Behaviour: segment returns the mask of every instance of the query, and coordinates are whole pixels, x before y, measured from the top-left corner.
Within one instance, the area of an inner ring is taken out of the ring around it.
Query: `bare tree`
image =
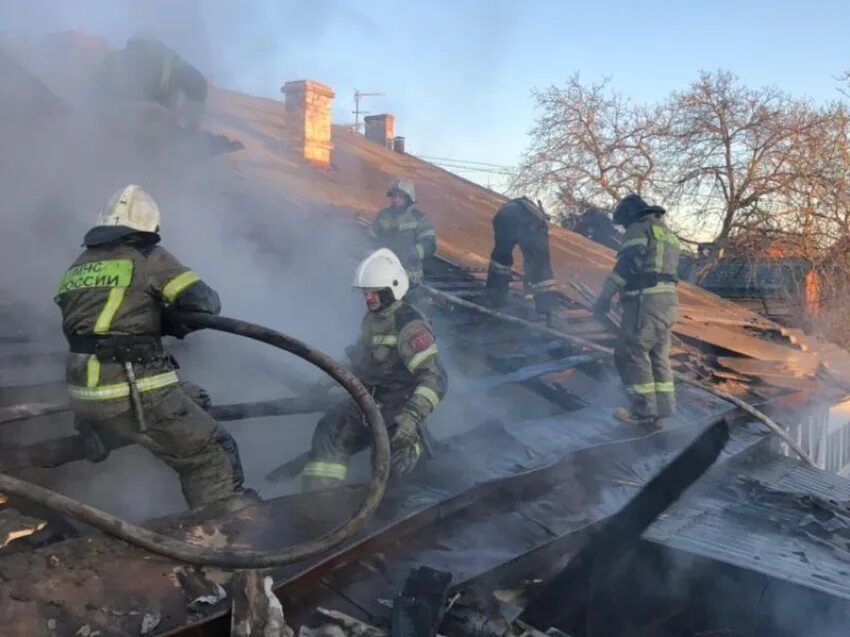
[[[813,326],[819,333],[845,346],[850,345],[850,218],[850,120],[845,105],[836,102],[818,110],[816,126],[810,126],[797,141],[796,154],[793,160],[794,172],[782,192],[786,208],[786,218],[783,227],[789,237],[796,237],[800,253],[817,275],[817,306],[811,309]]]
[[[841,75],[836,78],[840,84],[838,89],[840,93],[847,97],[850,97],[850,70],[845,70]]]
[[[742,85],[730,72],[704,73],[685,92],[675,93],[656,107],[636,106],[611,89],[608,82],[584,84],[576,73],[566,84],[535,93],[540,114],[531,133],[531,142],[512,185],[513,189],[554,198],[560,224],[590,208],[609,208],[629,191],[641,194],[676,211],[669,219],[682,238],[712,236],[723,246],[735,234],[747,234],[753,227],[780,232],[779,204],[776,195],[794,170],[788,163],[796,141],[810,123],[809,106],[773,89],[752,90]]]
[[[529,192],[556,200],[561,214],[594,206],[608,208],[628,192],[642,193],[651,188],[656,166],[654,146],[659,134],[657,113],[631,104],[620,95],[610,90],[607,81],[585,85],[576,73],[561,87],[552,86],[534,94],[540,114],[531,133],[531,145],[525,154],[511,187],[514,191]]]
[[[670,117],[665,149],[662,153],[668,201],[676,201],[682,213],[689,214],[690,226],[697,232],[711,231],[718,243],[724,243],[737,231],[775,225],[783,204],[778,194],[794,173],[792,162],[797,141],[816,121],[808,105],[774,89],[749,89],[729,72],[701,73],[698,80],[686,91],[673,94],[664,106]]]
[[[611,89],[607,81],[588,85],[575,74],[564,85],[535,93],[539,114],[531,133],[531,142],[513,181],[513,189],[557,200],[561,215],[595,207],[609,208],[627,192],[636,192],[667,206],[670,220],[680,234],[703,240],[711,238],[730,252],[756,261],[788,257],[805,262],[809,272],[820,273],[820,330],[843,344],[850,343],[850,202],[850,118],[845,104],[838,102],[818,107],[774,88],[753,89],[742,84],[732,73],[702,73],[692,85],[652,107],[636,106]],[[844,94],[850,95],[850,71],[839,79]],[[807,274],[806,286],[814,279]]]

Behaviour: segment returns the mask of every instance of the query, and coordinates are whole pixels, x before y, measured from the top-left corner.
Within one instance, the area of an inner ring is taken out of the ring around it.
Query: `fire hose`
[[[602,353],[608,356],[613,356],[614,350],[546,326],[490,309],[428,286],[421,288],[433,297],[449,304],[471,310],[500,320],[518,325],[543,333],[570,344]],[[789,435],[784,429],[771,418],[742,399],[678,372],[674,372],[675,378],[681,382],[703,390],[721,399],[731,403],[766,426],[779,437],[810,467],[816,468],[814,461]]]
[[[24,498],[77,519],[106,533],[147,550],[186,563],[230,569],[263,569],[299,561],[332,548],[354,535],[371,517],[382,500],[389,474],[389,443],[385,425],[379,409],[367,390],[350,371],[319,351],[294,338],[267,328],[235,319],[198,313],[181,313],[174,318],[181,324],[200,329],[210,329],[250,338],[289,352],[319,368],[337,381],[348,393],[363,412],[370,429],[374,448],[372,476],[364,499],[355,513],[343,524],[315,539],[275,551],[215,549],[176,539],[125,521],[103,511],[29,482],[0,473],[0,492]]]

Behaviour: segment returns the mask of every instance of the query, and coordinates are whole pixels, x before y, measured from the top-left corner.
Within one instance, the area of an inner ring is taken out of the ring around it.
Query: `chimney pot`
[[[331,109],[334,93],[330,87],[311,80],[285,82],[281,90],[285,97],[286,127],[290,145],[297,152],[309,163],[318,167],[329,167],[332,147],[331,138]]]
[[[394,121],[394,116],[390,114],[379,114],[364,117],[365,127],[365,135],[368,139],[381,145],[387,148],[392,148]]]
[[[397,136],[393,138],[393,151],[404,154],[405,152],[405,137],[401,136]]]

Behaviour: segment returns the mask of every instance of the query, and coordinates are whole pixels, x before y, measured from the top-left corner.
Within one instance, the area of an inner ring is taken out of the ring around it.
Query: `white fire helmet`
[[[387,289],[391,290],[394,299],[398,301],[404,297],[409,288],[409,280],[406,272],[397,256],[390,250],[386,248],[380,248],[365,258],[358,266],[355,272],[352,287],[363,290],[377,290]]]
[[[135,185],[129,185],[114,193],[105,207],[98,213],[97,226],[120,226],[143,232],[155,233],[159,231],[160,221],[160,211],[152,197],[139,186]]]
[[[414,184],[408,180],[400,178],[395,178],[390,184],[387,191],[387,196],[391,196],[397,192],[407,195],[412,203],[416,201],[415,190]]]

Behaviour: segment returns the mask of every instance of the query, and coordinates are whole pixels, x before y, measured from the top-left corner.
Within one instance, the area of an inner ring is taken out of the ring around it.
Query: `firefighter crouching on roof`
[[[494,244],[487,275],[487,287],[494,308],[502,306],[507,296],[512,275],[513,251],[518,244],[522,253],[525,284],[532,292],[537,312],[549,320],[557,305],[556,284],[552,272],[549,248],[548,225],[544,212],[526,197],[508,200],[497,212],[493,219]]]
[[[621,326],[615,348],[615,365],[630,397],[631,408],[617,408],[614,416],[625,422],[646,422],[662,428],[675,413],[674,379],[670,363],[671,330],[677,318],[678,297],[676,288],[679,247],[677,236],[666,227],[662,219],[666,209],[656,205],[647,205],[638,195],[630,194],[620,201],[614,212],[613,222],[626,228],[615,266],[606,281],[594,307],[594,314],[602,317],[609,311],[613,296],[619,293],[622,310]]]
[[[192,399],[176,375],[174,359],[162,348],[161,335],[170,334],[183,338],[190,330],[169,320],[169,309],[219,314],[219,295],[159,245],[160,212],[154,200],[138,186],[132,184],[115,193],[83,240],[85,249],[61,279],[55,299],[62,312],[64,333],[70,345],[65,374],[76,423],[89,449],[104,439],[121,439],[122,431],[145,435],[159,447],[155,454],[178,473],[186,499],[191,509],[242,493],[243,474],[237,446],[232,436]]]
[[[166,113],[171,127],[178,126],[190,132],[197,132],[204,113],[208,90],[207,79],[200,71],[159,40],[147,34],[137,34],[128,40],[125,48],[113,51],[103,60],[95,79],[95,98],[99,104],[117,106],[144,105],[156,105]],[[150,113],[144,129],[149,135],[160,126],[155,113]],[[161,135],[173,135],[174,130],[158,130]]]
[[[415,468],[427,440],[424,421],[436,407],[447,389],[447,377],[439,361],[433,330],[426,318],[404,299],[409,287],[408,279],[402,264],[393,252],[383,247],[367,257],[356,269],[353,286],[363,292],[368,310],[363,320],[359,340],[346,350],[354,373],[371,393],[380,407],[390,435],[392,475],[396,478],[406,475]],[[309,461],[304,468],[302,478],[304,490],[334,487],[346,480],[348,458],[369,444],[370,435],[360,410],[353,401],[347,399],[329,410],[320,420],[314,433]]]
[[[390,184],[386,193],[390,200],[390,205],[379,212],[370,228],[370,234],[377,246],[387,248],[394,252],[405,268],[412,290],[423,280],[423,263],[436,252],[436,236],[433,226],[427,217],[415,205],[416,200],[414,184],[406,179],[395,179]]]

